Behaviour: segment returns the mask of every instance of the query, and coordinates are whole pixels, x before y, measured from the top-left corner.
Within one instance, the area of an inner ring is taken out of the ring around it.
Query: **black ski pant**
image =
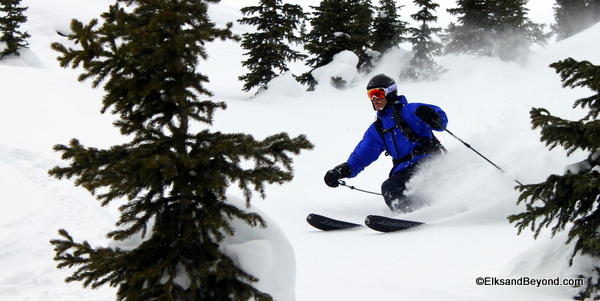
[[[413,210],[411,201],[403,194],[406,189],[406,185],[416,171],[416,170],[423,160],[422,160],[412,165],[407,167],[393,175],[390,176],[387,180],[383,182],[381,188],[382,194],[387,205],[392,211],[406,213]]]

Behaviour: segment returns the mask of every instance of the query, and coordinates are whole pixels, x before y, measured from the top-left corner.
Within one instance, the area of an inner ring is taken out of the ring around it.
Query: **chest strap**
[[[403,104],[394,108],[394,111],[392,116],[395,122],[395,126],[384,130],[382,122],[379,118],[375,121],[375,126],[383,141],[387,148],[384,135],[397,128],[402,132],[409,141],[419,143],[411,152],[411,153],[399,159],[393,159],[394,166],[412,159],[418,156],[428,154],[436,154],[446,152],[446,150],[438,139],[432,134],[434,133],[430,131],[433,138],[418,136],[412,128],[401,115],[401,111],[405,104]],[[389,156],[389,149],[385,154]]]

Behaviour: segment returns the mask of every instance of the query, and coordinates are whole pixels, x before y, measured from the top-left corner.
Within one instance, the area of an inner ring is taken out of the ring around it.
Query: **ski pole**
[[[442,129],[455,138],[468,148],[470,149],[488,162],[517,183],[521,186],[524,186],[521,182],[515,179],[510,177],[504,170],[476,150],[467,143],[455,135],[450,131],[449,130],[438,123],[437,125]]]
[[[353,190],[355,190],[366,193],[377,195],[381,196],[383,194],[379,193],[373,192],[357,188],[356,187],[347,185],[344,180],[338,180],[340,185],[347,187]]]

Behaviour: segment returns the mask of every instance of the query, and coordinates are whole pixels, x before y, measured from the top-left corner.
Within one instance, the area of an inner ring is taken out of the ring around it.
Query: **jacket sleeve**
[[[383,141],[376,128],[374,122],[366,131],[363,137],[349,157],[347,161],[351,168],[351,174],[348,178],[353,178],[378,158],[385,149]]]
[[[432,130],[439,131],[443,131],[443,129],[435,129],[431,127],[426,123],[421,120],[414,114],[417,108],[422,105],[428,106],[434,109],[437,114],[441,117],[442,125],[445,129],[448,123],[448,119],[446,113],[439,107],[434,105],[421,103],[411,103],[407,105],[407,110],[403,112],[407,112],[403,116],[408,123],[412,125],[413,124],[417,124],[417,129],[413,128],[417,133],[418,135],[422,136],[426,136],[428,131]]]

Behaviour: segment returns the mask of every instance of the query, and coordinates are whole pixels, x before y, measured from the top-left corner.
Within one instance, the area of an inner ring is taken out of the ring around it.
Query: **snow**
[[[259,91],[257,95],[253,99],[253,101],[259,101],[263,100],[268,103],[270,99],[284,96],[291,97],[301,97],[303,94],[303,92],[306,88],[296,81],[291,72],[287,72],[271,80],[267,85],[267,89]]]
[[[339,79],[346,85],[352,83],[354,79],[358,76],[358,72],[357,67],[359,60],[358,56],[351,51],[345,50],[333,56],[332,62],[324,66],[317,68],[311,72],[312,75],[315,80],[320,83],[330,83],[333,78]],[[318,85],[317,91],[321,91],[321,88],[330,89],[333,85],[326,84]]]
[[[272,81],[266,91],[245,93],[237,77],[248,72],[241,65],[244,51],[237,43],[218,41],[208,44],[209,60],[201,63],[200,70],[211,78],[207,88],[214,93],[213,101],[225,101],[229,108],[216,114],[213,131],[252,133],[257,139],[286,130],[291,136],[306,134],[316,148],[295,158],[295,178],[290,184],[269,186],[265,201],[255,197],[252,208],[267,219],[268,228],[252,229],[237,222],[237,233],[223,244],[223,250],[239,265],[261,279],[257,286],[280,300],[570,300],[573,290],[570,286],[526,285],[476,285],[478,277],[493,279],[523,279],[573,278],[592,265],[592,258],[578,258],[571,268],[568,263],[573,247],[565,244],[566,232],[551,239],[547,230],[536,241],[527,230],[517,237],[517,231],[505,218],[524,209],[515,205],[518,197],[514,180],[535,184],[553,173],[562,174],[566,166],[585,160],[589,154],[575,152],[568,158],[560,148],[549,151],[530,126],[529,111],[532,107],[546,107],[552,114],[571,119],[583,118],[583,111],[571,108],[574,100],[591,95],[586,89],[563,89],[558,75],[547,65],[568,57],[600,64],[600,24],[576,36],[545,47],[534,46],[528,60],[519,64],[469,56],[449,56],[440,58],[438,63],[449,70],[438,82],[399,83],[399,91],[411,101],[437,104],[449,114],[449,130],[504,169],[504,175],[447,133],[436,134],[449,151],[414,178],[409,187],[412,196],[427,204],[423,209],[399,217],[427,222],[424,226],[396,233],[381,234],[365,229],[326,233],[311,228],[304,220],[311,211],[358,223],[368,214],[391,215],[381,198],[340,187],[333,190],[323,183],[324,173],[345,160],[375,116],[364,90],[370,76],[383,72],[396,78],[410,58],[410,52],[400,48],[386,54],[371,74],[357,74],[352,54],[344,53],[319,76],[325,79],[333,75],[347,79],[348,86],[343,90],[334,89],[326,80],[313,93],[294,82],[290,72]],[[48,45],[53,42],[69,43],[57,31],[65,33],[72,17],[85,21],[98,16],[113,0],[24,0],[30,20],[22,28],[31,34],[29,50],[23,50],[21,57],[0,60],[0,80],[4,105],[0,111],[0,205],[0,300],[114,300],[115,288],[83,289],[80,283],[64,283],[71,270],[56,270],[50,240],[58,237],[57,230],[66,228],[76,241],[87,240],[93,245],[110,245],[104,234],[113,230],[118,216],[117,204],[103,208],[91,195],[69,182],[48,177],[47,170],[64,163],[51,147],[77,137],[84,145],[104,148],[127,141],[112,125],[113,116],[100,114],[102,91],[76,81],[79,70],[61,69],[55,59],[57,55]],[[376,192],[392,166],[389,158],[383,157],[347,184]],[[223,24],[241,17],[232,0],[210,7],[215,22]],[[308,70],[301,62],[289,64],[296,76]],[[241,191],[230,189],[231,201],[241,205]],[[238,34],[249,28],[235,24]]]
[[[565,174],[569,173],[578,174],[576,173],[591,171],[592,167],[588,160],[585,160],[580,162],[572,164],[567,165],[564,172]]]

